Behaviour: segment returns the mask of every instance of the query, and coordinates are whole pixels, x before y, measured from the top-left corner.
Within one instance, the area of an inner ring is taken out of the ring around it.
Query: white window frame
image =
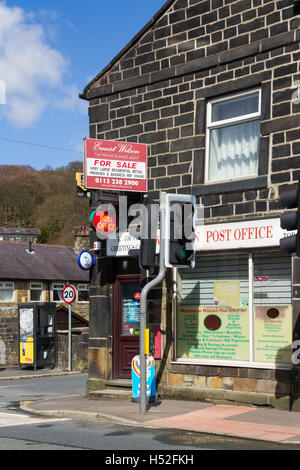
[[[195,359],[177,358],[177,325],[178,303],[178,296],[176,291],[176,298],[175,302],[176,308],[175,312],[174,351],[174,360],[170,362],[173,364],[202,365],[224,366],[229,367],[240,367],[264,369],[277,369],[290,370],[293,368],[293,364],[265,362],[256,362],[253,360],[254,354],[254,346],[253,337],[254,333],[253,324],[253,255],[260,252],[246,252],[248,255],[248,272],[249,294],[249,349],[249,361],[226,360],[218,359]],[[293,259],[291,256],[291,299],[292,301],[293,271]],[[176,284],[179,288],[181,281],[178,270],[176,270],[176,276],[177,280]],[[207,253],[208,256],[216,256],[216,253]],[[245,252],[236,251],[235,254],[245,254]],[[278,253],[278,249],[275,253],[273,250],[274,254]],[[270,255],[273,253],[270,250]]]
[[[42,282],[30,282],[30,287],[29,292],[30,302],[42,302],[44,299],[44,286]],[[41,290],[41,299],[39,300],[32,300],[31,297],[31,291],[34,290]],[[39,285],[41,287],[34,287],[35,284],[35,286]]]
[[[7,290],[11,285],[12,287],[12,299],[10,300],[1,300],[0,298],[0,303],[11,303],[15,301],[15,287],[14,282],[6,281],[0,281],[0,290]]]
[[[59,300],[54,300],[54,290],[61,290],[62,287],[62,290],[65,288],[66,284],[61,282],[62,283],[58,282],[55,282],[57,283],[52,283],[52,298],[53,302],[62,303],[63,303],[63,299]],[[55,286],[61,286],[60,289],[55,288]]]
[[[210,135],[212,130],[228,126],[234,124],[241,124],[246,122],[250,122],[261,118],[261,88],[257,88],[239,93],[234,93],[218,98],[212,99],[207,102],[207,112],[206,135],[206,143],[205,166],[205,184],[213,184],[217,182],[229,182],[227,181],[246,179],[253,177],[257,177],[259,175],[257,173],[250,175],[234,177],[233,178],[210,180],[208,179],[209,171],[210,143]],[[219,121],[212,122],[212,106],[217,103],[228,101],[232,99],[239,98],[245,96],[252,95],[258,93],[258,111],[254,113],[247,114],[233,118]],[[259,154],[258,157],[259,160]]]
[[[89,284],[87,283],[81,283],[77,285],[77,292],[78,298],[78,302],[83,303],[87,303],[90,301],[88,300],[79,300],[79,292],[81,291],[85,291],[89,292]]]

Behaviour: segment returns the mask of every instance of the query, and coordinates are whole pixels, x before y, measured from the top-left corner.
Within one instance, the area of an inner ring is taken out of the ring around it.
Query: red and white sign
[[[76,292],[74,287],[70,285],[69,285],[65,287],[62,293],[62,298],[65,303],[70,304],[74,302],[76,297]]]
[[[134,298],[137,300],[140,300],[141,296],[141,293],[137,292],[134,294]]]
[[[195,245],[197,251],[234,249],[243,248],[253,248],[279,246],[281,238],[295,234],[282,229],[281,230],[279,217],[272,219],[266,219],[247,221],[210,225],[205,225],[196,227],[196,241]]]
[[[97,189],[121,191],[147,192],[147,145],[143,144],[114,141],[109,141],[93,139],[85,139],[84,150],[84,165],[85,187],[88,189]]]

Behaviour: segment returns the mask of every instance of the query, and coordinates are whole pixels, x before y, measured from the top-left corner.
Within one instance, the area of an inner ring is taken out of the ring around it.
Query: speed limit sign
[[[74,287],[70,285],[69,285],[65,287],[62,293],[62,298],[65,303],[70,304],[74,302],[76,297],[76,293]]]

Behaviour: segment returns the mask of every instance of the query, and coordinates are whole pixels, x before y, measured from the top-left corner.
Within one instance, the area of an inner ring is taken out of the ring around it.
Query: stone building
[[[40,230],[35,228],[16,228],[4,227],[0,227],[0,241],[28,242],[30,241],[35,243],[40,232]]]
[[[77,264],[77,258],[75,250],[71,247],[10,242],[2,241],[0,246],[0,340],[5,344],[7,364],[16,364],[18,360],[18,304],[26,302],[56,302],[57,306],[63,306],[62,295],[63,288],[70,283],[76,290],[76,300],[71,307],[75,315],[82,317],[82,325],[85,329],[88,325],[89,311],[89,281],[87,272],[80,269]],[[59,312],[59,316],[62,316],[63,312]]]
[[[204,207],[205,225],[200,231],[196,266],[194,270],[169,270],[159,300],[152,299],[154,309],[150,308],[149,324],[158,327],[161,353],[156,356],[158,392],[163,396],[232,401],[284,407],[299,407],[299,378],[297,365],[292,362],[292,342],[299,337],[299,296],[300,272],[299,259],[281,253],[279,249],[281,204],[280,195],[283,190],[294,187],[300,176],[300,96],[299,92],[300,26],[299,5],[293,0],[169,0],[134,38],[84,89],[81,98],[89,101],[90,138],[143,143],[148,145],[148,193],[158,200],[161,191],[194,194]],[[130,378],[130,359],[138,350],[138,336],[130,336],[125,318],[127,305],[134,303],[133,295],[138,287],[140,270],[137,261],[128,257],[117,259],[107,258],[104,249],[91,276],[91,289],[89,359],[89,388],[103,387],[110,379]],[[93,206],[101,199],[97,191],[93,191]]]

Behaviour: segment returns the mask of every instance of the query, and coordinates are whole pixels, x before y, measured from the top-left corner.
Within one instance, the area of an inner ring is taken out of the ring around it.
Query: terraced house
[[[81,98],[89,101],[90,138],[148,144],[148,193],[158,200],[161,191],[194,194],[205,209],[205,223],[198,233],[196,268],[168,271],[160,296],[155,293],[149,303],[149,325],[156,328],[156,366],[158,393],[171,396],[250,403],[297,409],[300,396],[297,351],[292,362],[292,341],[299,339],[300,287],[300,260],[279,252],[279,239],[283,236],[279,219],[282,212],[280,195],[283,190],[293,187],[300,178],[300,5],[293,0],[169,0],[120,53],[84,89]],[[89,384],[95,389],[103,387],[112,379],[130,378],[130,360],[138,351],[138,337],[129,333],[139,326],[129,321],[126,308],[134,303],[133,295],[139,287],[139,265],[132,257],[107,258],[103,249],[91,277],[90,301]],[[92,203],[96,206],[100,196],[95,190]],[[112,265],[117,276],[111,276]]]

